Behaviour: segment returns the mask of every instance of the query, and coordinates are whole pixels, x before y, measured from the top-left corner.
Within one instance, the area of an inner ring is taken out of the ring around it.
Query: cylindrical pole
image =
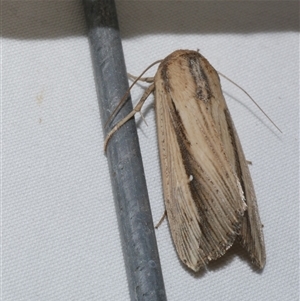
[[[158,253],[145,179],[135,123],[133,118],[117,131],[110,140],[107,150],[107,156],[109,164],[112,185],[121,236],[131,300],[166,300],[166,296]],[[83,0],[87,24],[97,92],[102,122],[103,127],[117,105],[128,89],[128,83],[118,24],[114,0]],[[113,120],[112,125],[120,120],[132,110],[132,105],[129,99]],[[111,127],[103,128],[105,136]]]

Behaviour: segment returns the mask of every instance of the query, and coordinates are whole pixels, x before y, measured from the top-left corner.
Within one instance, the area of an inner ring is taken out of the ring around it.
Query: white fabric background
[[[128,300],[129,296],[117,223],[106,158],[103,153],[103,137],[82,5],[75,1],[3,1],[2,6],[2,46],[3,188],[2,200],[3,268],[3,300]],[[134,2],[116,2],[125,56],[128,71],[137,75],[149,64],[177,49],[199,49],[214,67],[245,88],[282,130],[281,135],[247,97],[238,88],[222,79],[222,86],[248,160],[252,161],[251,171],[255,186],[264,229],[268,261],[263,272],[257,272],[251,265],[246,253],[238,246],[232,247],[226,256],[210,264],[207,269],[196,275],[183,267],[178,260],[171,240],[167,222],[163,223],[156,233],[168,300],[299,300],[299,197],[298,193],[299,135],[298,127],[299,93],[299,4],[295,2],[158,2],[151,1]],[[152,98],[143,109],[149,127],[136,117],[154,222],[159,220],[164,210]],[[137,101],[144,91],[137,85],[132,94],[133,99]],[[148,74],[155,74],[155,67]]]

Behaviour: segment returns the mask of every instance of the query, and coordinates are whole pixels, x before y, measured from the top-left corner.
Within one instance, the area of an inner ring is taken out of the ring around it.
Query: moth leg
[[[248,165],[252,165],[252,161],[250,161],[246,160],[246,161]]]
[[[150,94],[151,94],[155,87],[153,83],[152,85],[151,85],[147,88],[142,97],[138,103],[132,111],[125,117],[116,124],[107,135],[105,140],[104,143],[104,151],[106,151],[107,145],[110,139],[115,132],[121,127],[132,117],[138,112],[140,112],[143,105],[146,100]]]
[[[154,81],[154,77],[144,77],[140,78],[137,80],[146,82],[150,83],[153,83]],[[138,77],[133,75],[129,73],[127,73],[129,79],[133,80],[133,81],[137,79]]]
[[[167,216],[167,212],[165,209],[164,213],[159,221],[155,227],[156,230],[162,223],[166,217]]]
[[[147,126],[148,126],[148,125],[145,118],[144,119],[144,114],[143,116],[142,111],[140,111],[140,114],[143,120]]]

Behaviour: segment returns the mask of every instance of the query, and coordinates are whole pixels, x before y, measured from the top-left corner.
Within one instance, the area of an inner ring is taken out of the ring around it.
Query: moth
[[[252,262],[259,268],[263,268],[266,260],[265,247],[262,228],[254,188],[242,147],[222,92],[219,75],[206,59],[198,51],[182,50],[177,50],[161,61],[154,78],[145,78],[147,82],[152,82],[133,111],[113,128],[106,138],[105,148],[112,134],[136,113],[140,111],[143,104],[151,92],[155,92],[155,104],[160,159],[165,207],[173,240],[179,257],[186,266],[196,271],[225,254],[235,241],[239,241],[249,254]]]

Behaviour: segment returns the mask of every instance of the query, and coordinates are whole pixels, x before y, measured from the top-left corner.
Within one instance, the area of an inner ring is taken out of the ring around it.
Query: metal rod
[[[116,132],[110,140],[107,150],[107,155],[120,231],[131,300],[166,300],[166,297],[151,212],[136,128],[134,118]],[[94,74],[102,122],[103,126],[118,103],[128,88],[128,83],[117,18],[114,0],[83,0],[85,14],[88,27],[88,33],[94,70]],[[132,110],[130,98],[116,116],[108,127],[103,129],[105,135],[111,129],[111,125],[115,124]]]

